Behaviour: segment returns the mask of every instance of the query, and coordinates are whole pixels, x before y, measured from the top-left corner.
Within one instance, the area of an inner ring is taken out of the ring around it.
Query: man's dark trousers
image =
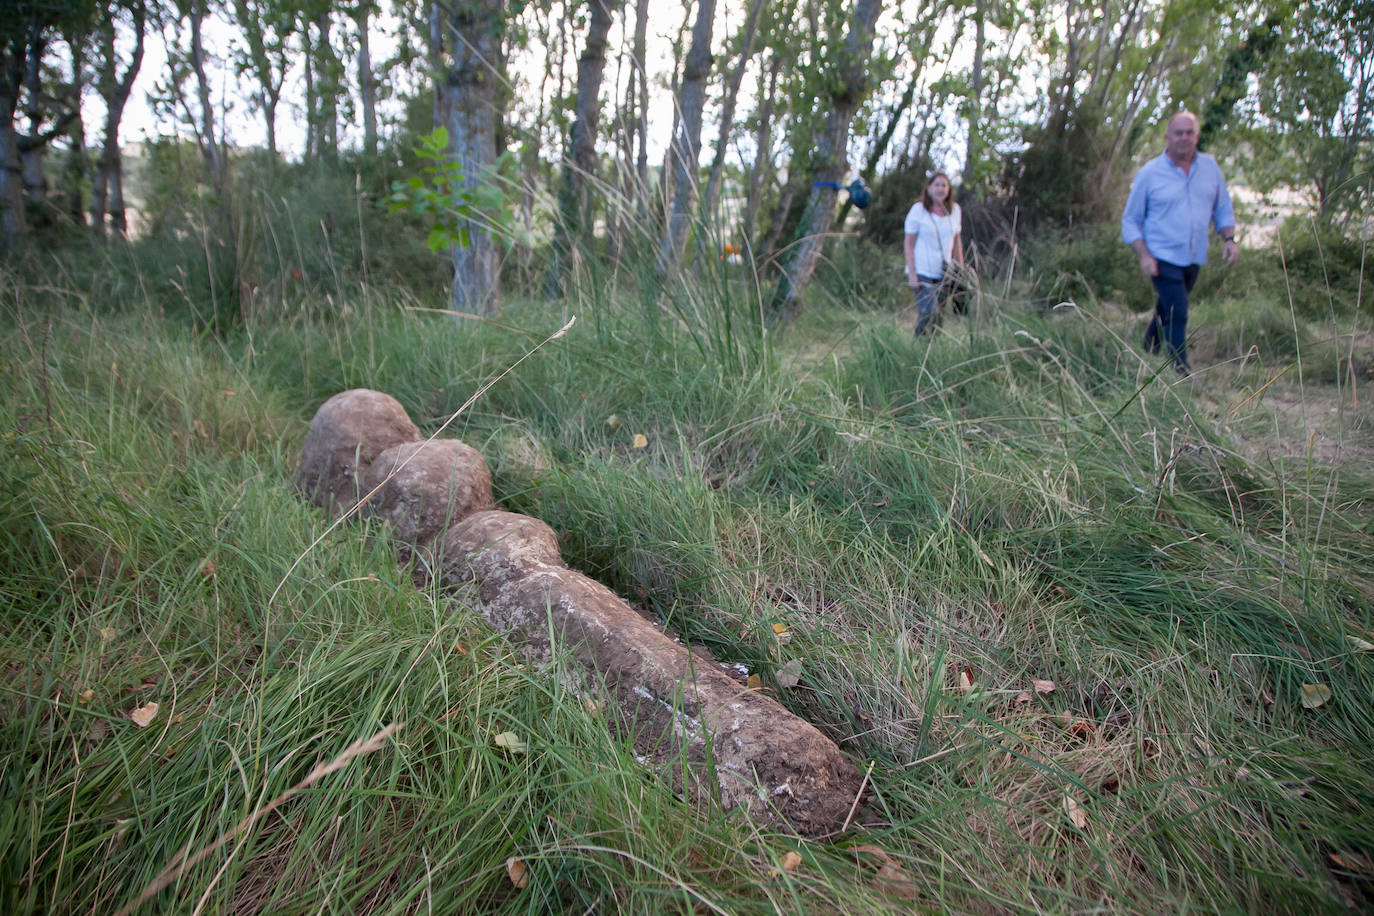
[[[1156,313],[1147,328],[1145,339],[1145,347],[1148,352],[1159,353],[1161,339],[1167,343],[1174,357],[1175,367],[1182,372],[1188,371],[1189,367],[1186,351],[1186,329],[1188,314],[1188,296],[1195,283],[1200,271],[1200,265],[1181,266],[1157,260],[1158,274],[1151,279],[1157,294]]]

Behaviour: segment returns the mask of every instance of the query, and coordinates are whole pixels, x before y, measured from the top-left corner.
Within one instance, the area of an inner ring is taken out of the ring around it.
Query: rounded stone
[[[562,566],[555,533],[546,523],[528,516],[497,510],[474,512],[451,527],[446,534],[440,563],[444,581],[450,583],[476,580],[480,583],[509,580],[547,565]]]
[[[364,491],[360,489],[363,476],[376,458],[388,448],[420,439],[419,431],[398,401],[386,394],[368,389],[351,389],[331,397],[318,409],[309,426],[296,479],[296,486],[309,499],[337,516],[352,509]]]
[[[475,449],[456,439],[431,439],[392,446],[380,454],[362,477],[362,494],[374,493],[362,511],[387,521],[397,541],[415,548],[428,544],[447,528],[475,512],[494,508],[490,472],[484,459]]]

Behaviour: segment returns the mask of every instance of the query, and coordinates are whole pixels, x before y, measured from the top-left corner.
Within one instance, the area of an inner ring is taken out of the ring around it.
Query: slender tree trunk
[[[191,36],[191,61],[197,83],[197,93],[201,109],[198,136],[201,153],[213,186],[218,194],[224,190],[223,169],[216,134],[216,127],[209,82],[206,71],[202,34],[203,21],[207,13],[205,0],[194,0],[190,14]]]
[[[308,18],[303,18],[300,25],[300,31],[302,46],[302,65],[305,94],[304,102],[306,127],[304,160],[308,162],[318,157],[321,149],[320,136],[319,108],[316,67],[315,40],[311,37],[312,23]],[[442,123],[436,109],[436,124]]]
[[[357,66],[359,85],[359,95],[362,109],[364,134],[363,145],[368,157],[376,157],[378,149],[378,133],[376,108],[377,92],[377,83],[372,67],[369,42],[370,22],[373,6],[371,0],[361,0],[357,6],[356,17],[358,36]]]
[[[747,65],[753,54],[753,45],[759,21],[769,0],[753,0],[742,34],[739,57],[727,83],[723,100],[720,127],[715,153],[705,192],[702,199],[701,213],[704,220],[713,219],[720,194],[724,162],[728,149],[730,135],[734,126],[734,116],[738,95]]]
[[[269,10],[263,8],[267,4],[255,3],[250,7],[248,0],[234,0],[233,5],[237,22],[249,48],[248,58],[258,87],[253,93],[263,116],[267,139],[268,150],[274,161],[277,154],[276,115],[286,69],[284,23],[288,17],[275,15],[269,17]],[[274,38],[269,51],[269,27]],[[279,66],[272,66],[274,56]]]
[[[426,50],[430,73],[435,75],[433,99],[433,123],[437,126],[445,123],[444,94],[444,80],[438,76],[444,72],[444,20],[444,5],[438,0],[426,0],[428,29],[427,44]]]
[[[970,98],[966,110],[966,120],[968,134],[961,182],[965,189],[972,190],[976,184],[975,173],[976,164],[982,148],[981,126],[984,82],[983,64],[986,34],[986,0],[976,0],[975,11],[975,41],[970,83]]]
[[[674,142],[674,193],[659,260],[659,270],[666,275],[675,274],[684,252],[697,197],[697,174],[699,165],[700,136],[707,81],[711,66],[711,43],[715,6],[715,0],[699,0],[697,19],[693,29],[691,46],[684,65],[681,99],[682,120],[680,133]]]
[[[646,57],[648,13],[648,0],[638,0],[636,10],[636,26],[633,48],[633,57],[636,81],[639,88],[636,112],[637,157],[635,163],[635,175],[639,194],[637,212],[642,225],[647,220],[648,193],[649,189],[648,177],[647,128],[648,88]]]
[[[812,180],[838,182],[847,168],[847,138],[852,119],[868,90],[866,72],[873,43],[875,23],[881,7],[880,0],[856,0],[851,27],[844,41],[836,80],[833,85],[825,129],[819,139],[816,158],[817,173]],[[790,318],[800,313],[801,299],[822,251],[825,235],[834,212],[836,193],[834,188],[812,185],[800,238],[773,297],[771,311],[775,318]]]
[[[570,133],[568,150],[564,160],[559,200],[559,216],[553,240],[553,258],[546,284],[548,295],[558,295],[564,290],[566,270],[575,270],[579,253],[586,240],[586,230],[591,222],[591,188],[596,176],[596,140],[599,120],[600,90],[604,72],[607,37],[620,0],[588,0],[590,20],[585,50],[579,59],[574,121]]]
[[[69,135],[69,146],[65,179],[67,187],[67,215],[76,225],[86,226],[86,218],[83,197],[83,188],[89,172],[88,152],[83,121],[79,116],[73,119]],[[87,34],[67,34],[66,40],[71,54],[74,98],[80,100],[84,93],[85,83],[86,49]]]
[[[462,169],[466,186],[471,189],[487,179],[485,173],[497,159],[496,136],[500,120],[498,75],[504,17],[502,0],[458,0],[449,7],[449,27],[454,38],[451,63],[444,76],[442,99],[452,158]],[[455,311],[484,315],[495,313],[499,300],[498,246],[486,228],[476,223],[469,225],[470,245],[454,248],[454,274],[451,300]]]
[[[46,208],[48,184],[46,178],[44,163],[45,144],[20,142],[20,152],[24,197],[29,207],[46,222],[47,216]],[[46,113],[41,75],[41,63],[47,49],[46,38],[40,38],[32,45],[27,64],[25,78],[28,88],[25,114],[30,122],[30,138],[39,136]]]
[[[341,89],[337,62],[332,45],[332,11],[326,7],[317,18],[318,39],[317,50],[319,57],[317,68],[319,91],[317,97],[319,101],[320,155],[331,162],[338,157],[338,99]]]
[[[899,124],[914,101],[916,90],[923,74],[918,64],[918,70],[913,76],[897,103],[890,108],[888,122],[874,144],[864,168],[860,172],[860,177],[866,182],[872,182],[876,175],[879,164],[890,146]],[[841,206],[833,227],[837,231],[842,227],[853,205],[852,199],[847,197]],[[933,27],[928,31],[924,49],[927,53],[935,31]],[[924,54],[920,59],[924,60]]]
[[[767,74],[760,74],[760,89],[762,101],[758,115],[758,128],[755,135],[755,161],[749,175],[748,187],[741,227],[741,234],[747,245],[754,245],[758,212],[761,206],[763,188],[772,178],[773,171],[771,141],[773,115],[782,60],[780,54],[774,52]],[[767,251],[764,247],[756,251]]]
[[[122,236],[127,236],[127,220],[122,189],[122,162],[119,139],[119,131],[123,113],[144,55],[146,10],[141,1],[131,8],[135,45],[130,61],[121,77],[119,73],[119,61],[115,43],[114,23],[110,20],[103,24],[102,41],[104,57],[101,68],[100,93],[106,105],[106,115],[91,214],[91,228],[98,236],[105,233],[105,218],[108,212],[111,228]]]
[[[24,211],[21,163],[18,147],[18,135],[14,120],[17,110],[19,93],[24,71],[27,46],[23,41],[7,42],[0,41],[0,241],[6,251],[16,249],[27,228]]]
[[[685,35],[691,22],[691,3],[684,3],[684,20],[678,31],[678,39],[673,46],[674,65],[669,85],[669,95],[673,100],[671,129],[668,134],[670,141],[665,150],[655,200],[654,218],[660,218],[666,223],[674,187],[674,177],[676,173],[677,142],[682,122],[682,106],[681,102],[682,70],[685,58],[683,49],[686,45]],[[647,89],[644,97],[646,106],[648,97]]]

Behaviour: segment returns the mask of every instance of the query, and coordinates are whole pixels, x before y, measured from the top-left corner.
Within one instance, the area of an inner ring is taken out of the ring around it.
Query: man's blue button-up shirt
[[[1145,164],[1135,176],[1121,222],[1122,239],[1128,245],[1143,237],[1148,252],[1156,259],[1182,266],[1206,263],[1209,223],[1219,231],[1235,226],[1232,205],[1225,181],[1214,158],[1198,151],[1187,174],[1164,153]]]

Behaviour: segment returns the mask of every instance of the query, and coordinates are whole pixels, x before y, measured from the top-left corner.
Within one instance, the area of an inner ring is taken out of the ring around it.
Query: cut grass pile
[[[726,284],[646,313],[642,295],[570,301],[579,323],[497,384],[449,429],[488,457],[501,503],[551,523],[567,558],[723,661],[740,664],[862,762],[872,795],[849,834],[805,844],[676,796],[672,772],[646,772],[625,740],[555,672],[527,670],[462,597],[410,586],[382,529],[340,527],[287,574],[327,522],[289,490],[307,420],[327,396],[357,385],[389,392],[429,431],[566,319],[544,304],[512,305],[496,324],[474,326],[390,305],[376,289],[341,317],[256,317],[242,335],[201,334],[128,280],[122,306],[97,308],[70,273],[36,281],[8,272],[0,342],[0,616],[0,911],[118,911],[163,877],[146,912],[987,912],[1336,912],[1374,904],[1374,543],[1371,469],[1284,444],[1267,399],[1296,392],[1302,346],[1234,359],[1181,383],[1117,336],[1128,323],[1086,306],[1039,311],[1003,301],[923,342],[872,309],[814,317],[779,339],[730,340],[748,302],[703,332],[689,321],[719,297],[748,296]],[[1309,360],[1348,359],[1325,376],[1344,442],[1362,448],[1371,413],[1353,379],[1353,343]],[[314,779],[311,772],[393,725],[387,738]],[[1303,324],[1313,339],[1347,339]]]

